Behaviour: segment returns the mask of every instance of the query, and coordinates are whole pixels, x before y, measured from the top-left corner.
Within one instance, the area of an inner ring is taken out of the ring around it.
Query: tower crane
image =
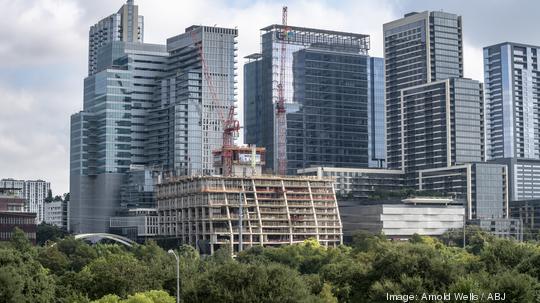
[[[281,42],[280,61],[279,82],[277,86],[278,94],[278,101],[276,105],[276,126],[278,139],[277,144],[278,174],[283,175],[287,175],[287,164],[286,135],[287,123],[286,119],[285,96],[284,88],[285,84],[285,68],[287,52],[287,44],[286,39],[288,35],[289,29],[287,25],[287,19],[288,9],[286,5],[282,9],[282,29]]]

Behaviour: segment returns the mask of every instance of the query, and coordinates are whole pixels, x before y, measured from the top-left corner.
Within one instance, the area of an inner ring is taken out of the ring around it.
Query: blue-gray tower
[[[294,174],[300,169],[316,166],[355,167],[385,167],[384,96],[384,67],[382,58],[372,58],[368,56],[369,44],[369,36],[360,34],[291,26],[287,27],[288,35],[282,35],[284,28],[280,25],[272,25],[261,29],[262,48],[260,53],[247,56],[248,61],[244,66],[244,115],[245,143],[265,147],[267,152],[266,162],[268,170],[277,171],[277,155],[275,148],[277,141],[275,108],[278,97],[277,85],[280,68],[280,45],[287,42],[284,91],[286,102],[286,136],[287,174]]]

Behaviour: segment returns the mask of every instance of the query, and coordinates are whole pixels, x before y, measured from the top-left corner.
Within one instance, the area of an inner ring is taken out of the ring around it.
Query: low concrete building
[[[44,222],[48,224],[56,226],[60,228],[67,228],[64,225],[65,220],[64,217],[65,213],[64,212],[65,207],[64,205],[65,201],[55,201],[51,202],[46,202],[44,205]]]
[[[523,238],[523,225],[520,219],[510,218],[485,218],[483,219],[478,219],[467,221],[467,225],[474,225],[478,226],[482,229],[498,237],[505,238],[512,238],[522,242]]]
[[[402,240],[408,239],[415,234],[430,236],[439,236],[450,229],[462,228],[464,223],[465,209],[462,204],[452,199],[446,198],[411,198],[403,200],[401,204],[386,204],[366,205],[358,206],[357,218],[357,222],[356,226],[358,230],[365,230],[375,234],[382,233],[391,239]]]
[[[421,191],[436,191],[463,201],[466,207],[467,220],[502,218],[508,218],[509,212],[509,186],[507,166],[502,164],[482,163],[471,163],[462,165],[440,168],[422,170],[418,172],[418,189]]]
[[[142,243],[147,239],[155,237],[158,235],[159,228],[157,210],[154,208],[136,208],[134,209],[129,209],[118,215],[110,218],[110,231],[111,233],[123,236],[137,242]]]
[[[512,219],[519,220],[522,225],[523,230],[522,233],[526,239],[540,239],[540,199],[533,199],[529,200],[512,201],[510,204],[510,214]]]
[[[371,168],[348,168],[326,167],[309,167],[311,168],[299,169],[297,175],[335,178],[335,190],[339,200],[341,198],[366,199],[378,191],[398,191],[401,189],[404,173],[400,170],[381,169]]]

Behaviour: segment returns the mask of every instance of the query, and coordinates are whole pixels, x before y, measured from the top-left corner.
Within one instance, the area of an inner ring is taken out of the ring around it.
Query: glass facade
[[[482,95],[482,85],[478,81],[460,78],[453,78],[401,90],[402,98],[401,110],[403,117],[402,121],[403,138],[401,151],[403,159],[403,168],[407,174],[408,178],[407,184],[415,187],[417,170],[431,169],[476,162],[481,162],[485,160],[484,139],[484,121],[483,117],[484,107]]]
[[[467,219],[477,219],[507,218],[509,214],[508,208],[509,198],[506,190],[508,187],[508,174],[506,165],[487,163],[472,163],[444,168],[427,170],[419,172],[419,178],[420,190],[425,190],[436,191],[453,196],[458,200],[462,200],[466,207]]]
[[[472,195],[474,196],[475,202],[472,206],[472,218],[503,218],[509,216],[508,207],[508,200],[507,193],[505,192],[507,180],[506,166],[503,165],[478,163],[473,165],[472,176],[474,181],[472,184]]]
[[[296,102],[297,110],[290,107],[287,113],[287,165],[289,174],[294,174],[297,169],[328,164],[338,167],[368,167],[368,67],[369,57],[353,54],[331,53],[324,50],[306,48],[295,53],[293,61],[293,98]]]
[[[245,57],[250,61],[244,64],[244,75],[250,75],[245,77],[244,78],[244,122],[243,126],[244,136],[244,141],[259,146],[263,146],[261,133],[263,132],[262,121],[261,122],[262,114],[263,99],[262,94],[262,62],[260,53]]]
[[[109,219],[126,199],[121,194],[122,189],[133,183],[130,171],[134,166],[150,166],[154,169],[177,175],[213,173],[213,151],[223,145],[223,121],[236,99],[236,42],[237,30],[217,27],[195,26],[186,29],[185,33],[168,39],[166,45],[160,45],[143,43],[143,31],[142,16],[138,16],[138,8],[130,1],[117,12],[89,29],[89,75],[84,81],[84,96],[83,111],[73,115],[71,121],[70,188],[71,195],[70,212],[70,229],[76,232],[108,231]],[[205,58],[207,77],[203,77],[201,55]]]
[[[386,168],[386,137],[385,98],[384,59],[381,58],[371,57],[369,61],[368,72],[369,70],[368,79],[368,95],[368,115],[370,115],[368,119],[369,153],[369,167]]]
[[[540,128],[537,122],[540,117],[538,92],[540,91],[540,70],[538,66],[538,55],[540,51],[540,47],[513,43],[503,43],[484,48],[484,71],[486,90],[487,114],[488,125],[487,129],[488,151],[488,159],[509,158],[533,159],[540,160]]]
[[[479,81],[460,78],[452,78],[450,81],[451,119],[452,139],[452,164],[457,165],[466,163],[481,162],[485,161],[485,130],[483,90],[483,86]]]
[[[402,90],[402,101],[400,109],[403,117],[401,121],[403,133],[402,147],[401,148],[403,168],[408,174],[410,179],[414,178],[417,170],[451,166],[450,136],[451,138],[449,117],[450,101],[447,94],[449,86],[448,81],[439,81]]]
[[[461,17],[454,14],[442,12],[427,12],[406,14],[404,18],[384,24],[384,40],[386,88],[387,149],[388,167],[392,169],[402,169],[401,144],[401,113],[400,109],[401,97],[400,91],[406,88],[455,77],[463,77],[463,62]]]
[[[88,69],[88,76],[95,74],[99,70],[98,65],[99,50],[103,47],[114,41],[132,42],[141,43],[144,41],[144,17],[138,15],[138,6],[134,5],[133,1],[129,1],[121,7],[119,11],[101,20],[90,28],[89,33],[89,46]]]
[[[277,24],[262,29],[262,52],[245,57],[250,61],[244,65],[245,126],[250,128],[245,130],[245,143],[266,147],[267,154],[267,168],[275,171],[277,167],[277,156],[274,151],[277,144],[275,107],[278,100],[278,85],[280,80],[282,44],[286,42],[284,64],[284,92],[287,116],[286,134],[287,166],[289,174],[295,174],[297,169],[320,165],[340,167],[383,167],[385,162],[384,106],[384,96],[383,59],[368,57],[369,37],[364,35],[289,26],[287,34],[283,34],[283,28]]]
[[[538,66],[538,55],[540,51],[540,46],[535,46],[516,43],[502,43],[484,48],[484,66],[486,109],[486,132],[487,158],[492,162],[507,164],[509,168],[510,192],[511,201],[540,199],[540,129],[538,122],[540,117],[538,92],[540,92],[540,70]]]
[[[149,165],[158,166],[177,175],[190,175],[197,174],[210,175],[214,173],[212,152],[221,148],[223,144],[223,121],[236,100],[236,38],[239,32],[235,29],[201,26],[192,26],[183,34],[167,39],[167,49],[170,54],[165,75],[159,79],[155,95],[157,100],[148,117],[149,143],[146,147]],[[198,51],[196,45],[201,45],[208,74],[204,76]]]

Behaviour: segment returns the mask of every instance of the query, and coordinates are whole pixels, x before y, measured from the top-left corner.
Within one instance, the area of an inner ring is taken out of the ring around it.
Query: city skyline
[[[0,114],[0,164],[2,176],[23,179],[42,179],[49,180],[54,193],[68,192],[69,158],[69,115],[81,108],[83,79],[87,71],[88,27],[118,8],[125,1],[58,1],[49,0],[16,2],[0,1],[0,7],[12,12],[9,17],[1,21],[3,30],[0,34],[5,44],[0,47],[0,64],[3,68],[0,74],[0,106],[4,109]],[[259,47],[259,29],[269,24],[279,23],[281,6],[289,5],[289,24],[348,31],[370,35],[372,44],[370,55],[382,57],[382,24],[401,17],[411,11],[442,10],[462,15],[466,29],[464,36],[464,76],[483,81],[482,47],[508,41],[540,45],[540,36],[532,34],[534,29],[526,26],[539,6],[532,1],[523,1],[519,8],[501,2],[497,5],[481,6],[487,2],[467,3],[467,10],[463,9],[465,1],[429,3],[425,1],[376,1],[357,4],[352,1],[343,1],[335,5],[329,2],[247,1],[222,1],[210,4],[205,1],[195,3],[187,9],[180,9],[181,4],[175,4],[171,1],[160,1],[160,6],[148,0],[135,1],[144,12],[147,23],[145,41],[152,43],[161,43],[165,38],[183,32],[184,28],[192,24],[201,24],[231,27],[239,26],[239,58],[257,51]],[[519,9],[523,18],[510,18],[505,26],[500,26],[505,14],[512,15],[512,9]],[[242,104],[242,70],[239,69],[239,99]],[[486,11],[479,17],[472,15],[481,8]]]

